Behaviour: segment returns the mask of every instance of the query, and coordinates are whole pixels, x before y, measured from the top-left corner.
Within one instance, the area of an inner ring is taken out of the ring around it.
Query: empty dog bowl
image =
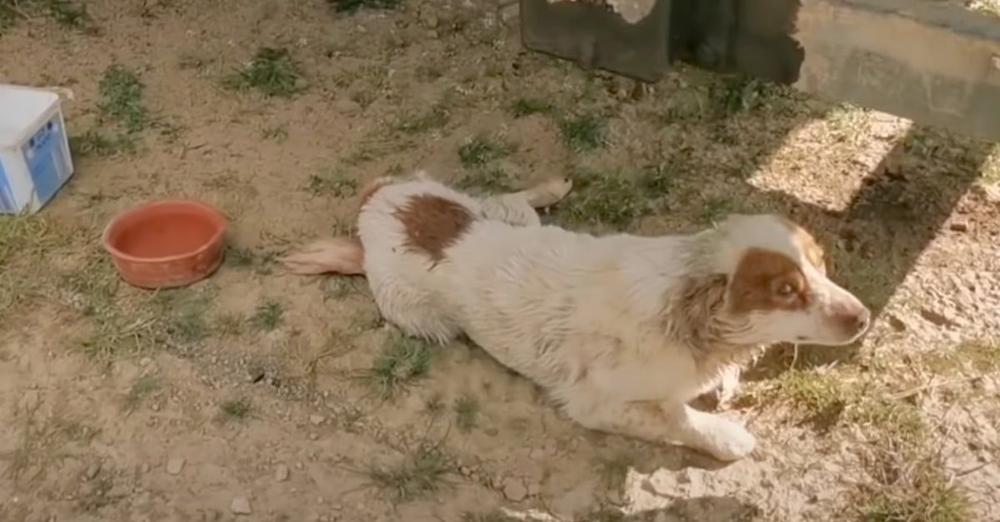
[[[215,208],[202,202],[181,200],[167,200],[148,203],[125,211],[115,217],[104,230],[102,241],[122,279],[135,286],[152,289],[186,286],[211,275],[222,262],[224,237],[227,226],[224,216]]]

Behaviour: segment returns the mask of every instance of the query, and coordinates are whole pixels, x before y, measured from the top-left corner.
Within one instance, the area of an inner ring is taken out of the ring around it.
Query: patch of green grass
[[[461,432],[469,432],[477,426],[480,412],[480,403],[473,395],[463,395],[456,399],[453,405],[453,409],[455,416],[456,425]]]
[[[391,466],[372,466],[365,472],[372,485],[376,486],[396,502],[405,502],[424,497],[440,490],[453,467],[448,457],[439,446],[425,443],[420,445]]]
[[[331,195],[338,198],[349,197],[356,195],[358,187],[357,181],[341,171],[337,170],[326,170],[320,173],[310,176],[308,183],[307,190],[315,196],[326,195]]]
[[[223,401],[219,406],[219,409],[222,420],[226,421],[231,420],[243,420],[249,417],[253,410],[251,400],[244,398]]]
[[[711,86],[709,93],[709,97],[716,115],[721,117],[770,107],[790,95],[788,90],[771,82],[742,76],[735,76],[726,78],[722,78]]]
[[[606,118],[600,114],[592,113],[584,113],[564,119],[560,124],[563,139],[570,148],[578,152],[585,152],[604,147],[608,144],[608,131]]]
[[[398,8],[401,4],[403,0],[328,0],[328,3],[333,7],[336,12],[349,13],[353,13],[361,9],[372,10],[390,10]]]
[[[124,409],[128,412],[135,411],[149,395],[157,391],[161,388],[161,382],[155,375],[143,375],[136,380],[132,385],[124,400]]]
[[[157,293],[153,301],[158,319],[158,325],[169,341],[176,346],[185,346],[198,343],[209,337],[213,332],[208,320],[208,312],[211,306],[211,295],[203,292],[185,288],[183,289],[167,290]]]
[[[135,153],[137,146],[135,139],[128,134],[107,135],[93,129],[87,131],[81,135],[70,137],[69,141],[71,150],[74,155],[81,156],[95,155],[101,157],[109,157],[121,154]]]
[[[280,97],[289,98],[305,90],[307,83],[287,49],[283,48],[261,47],[249,63],[232,75],[224,79],[224,85],[232,89],[241,90],[256,89],[268,97]]]
[[[40,3],[44,6],[51,18],[64,27],[79,29],[83,28],[92,21],[86,9],[86,4],[82,2],[79,3],[68,0],[42,0]]]
[[[507,143],[496,140],[484,135],[479,135],[465,142],[459,147],[458,152],[461,164],[465,167],[470,169],[481,167],[492,161],[502,158],[510,154],[514,151],[514,147]]]
[[[510,113],[516,118],[522,117],[535,114],[548,114],[555,111],[555,106],[549,102],[541,99],[533,98],[519,98],[512,103],[509,109]]]
[[[145,129],[149,120],[147,111],[143,103],[143,96],[144,86],[136,73],[120,65],[112,65],[105,72],[99,84],[99,88],[101,100],[99,107],[103,116],[118,123],[129,133],[135,133]]]
[[[367,373],[366,377],[370,385],[379,397],[383,399],[393,398],[408,386],[410,382],[426,375],[429,369],[432,354],[431,347],[421,340],[401,335],[392,335],[386,342],[381,352],[374,362],[372,367]]]
[[[556,214],[562,222],[568,225],[590,224],[618,229],[626,228],[639,218],[648,214],[653,208],[651,200],[644,196],[641,186],[623,172],[592,172],[579,175],[574,179],[574,191],[556,207]]]
[[[12,26],[17,20],[30,17],[37,14],[47,16],[63,27],[75,29],[85,29],[93,21],[86,11],[86,4],[65,0],[0,0],[0,34],[7,28]]]
[[[496,194],[509,192],[513,190],[513,180],[509,174],[499,166],[476,169],[464,175],[456,182],[455,186],[461,190],[473,191],[477,191],[490,194]]]
[[[252,326],[259,331],[265,332],[269,332],[273,331],[282,325],[284,321],[284,307],[281,303],[271,300],[267,300],[256,307],[254,314],[249,319]]]

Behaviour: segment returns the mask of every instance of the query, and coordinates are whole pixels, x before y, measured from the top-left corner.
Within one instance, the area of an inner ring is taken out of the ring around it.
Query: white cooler
[[[59,96],[51,91],[4,84],[0,84],[0,213],[5,214],[33,213],[45,206],[72,175],[73,167]]]

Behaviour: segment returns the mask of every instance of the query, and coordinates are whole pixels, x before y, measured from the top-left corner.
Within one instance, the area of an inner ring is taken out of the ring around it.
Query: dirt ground
[[[0,39],[0,82],[67,88],[74,98],[63,102],[78,172],[50,205],[34,217],[0,218],[0,521],[454,521],[553,520],[750,521],[845,520],[950,522],[1000,520],[1000,148],[870,111],[816,100],[772,86],[680,68],[652,87],[585,70],[520,48],[515,9],[480,0],[409,1],[392,9],[337,10],[325,1],[227,0],[91,1],[83,14],[65,2],[21,2]],[[586,431],[556,414],[536,388],[465,343],[435,348],[402,338],[381,322],[363,281],[283,275],[274,258],[303,241],[351,230],[357,187],[377,176],[407,173],[418,168],[475,191],[519,187],[551,175],[573,175],[578,188],[545,219],[584,231],[629,230],[643,235],[694,231],[733,211],[782,212],[812,229],[828,251],[832,274],[879,313],[874,328],[858,346],[836,349],[775,347],[751,369],[728,414],[746,421],[760,441],[753,457],[725,466],[695,452]],[[213,277],[188,289],[150,293],[121,284],[98,242],[103,225],[117,212],[146,199],[191,196],[218,205],[231,220],[226,263]]]

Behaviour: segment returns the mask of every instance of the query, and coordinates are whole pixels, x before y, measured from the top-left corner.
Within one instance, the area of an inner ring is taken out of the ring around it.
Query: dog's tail
[[[311,275],[331,273],[346,275],[364,275],[364,251],[361,241],[356,238],[344,237],[318,240],[313,242],[293,253],[282,258],[281,261],[290,272],[301,275]]]

